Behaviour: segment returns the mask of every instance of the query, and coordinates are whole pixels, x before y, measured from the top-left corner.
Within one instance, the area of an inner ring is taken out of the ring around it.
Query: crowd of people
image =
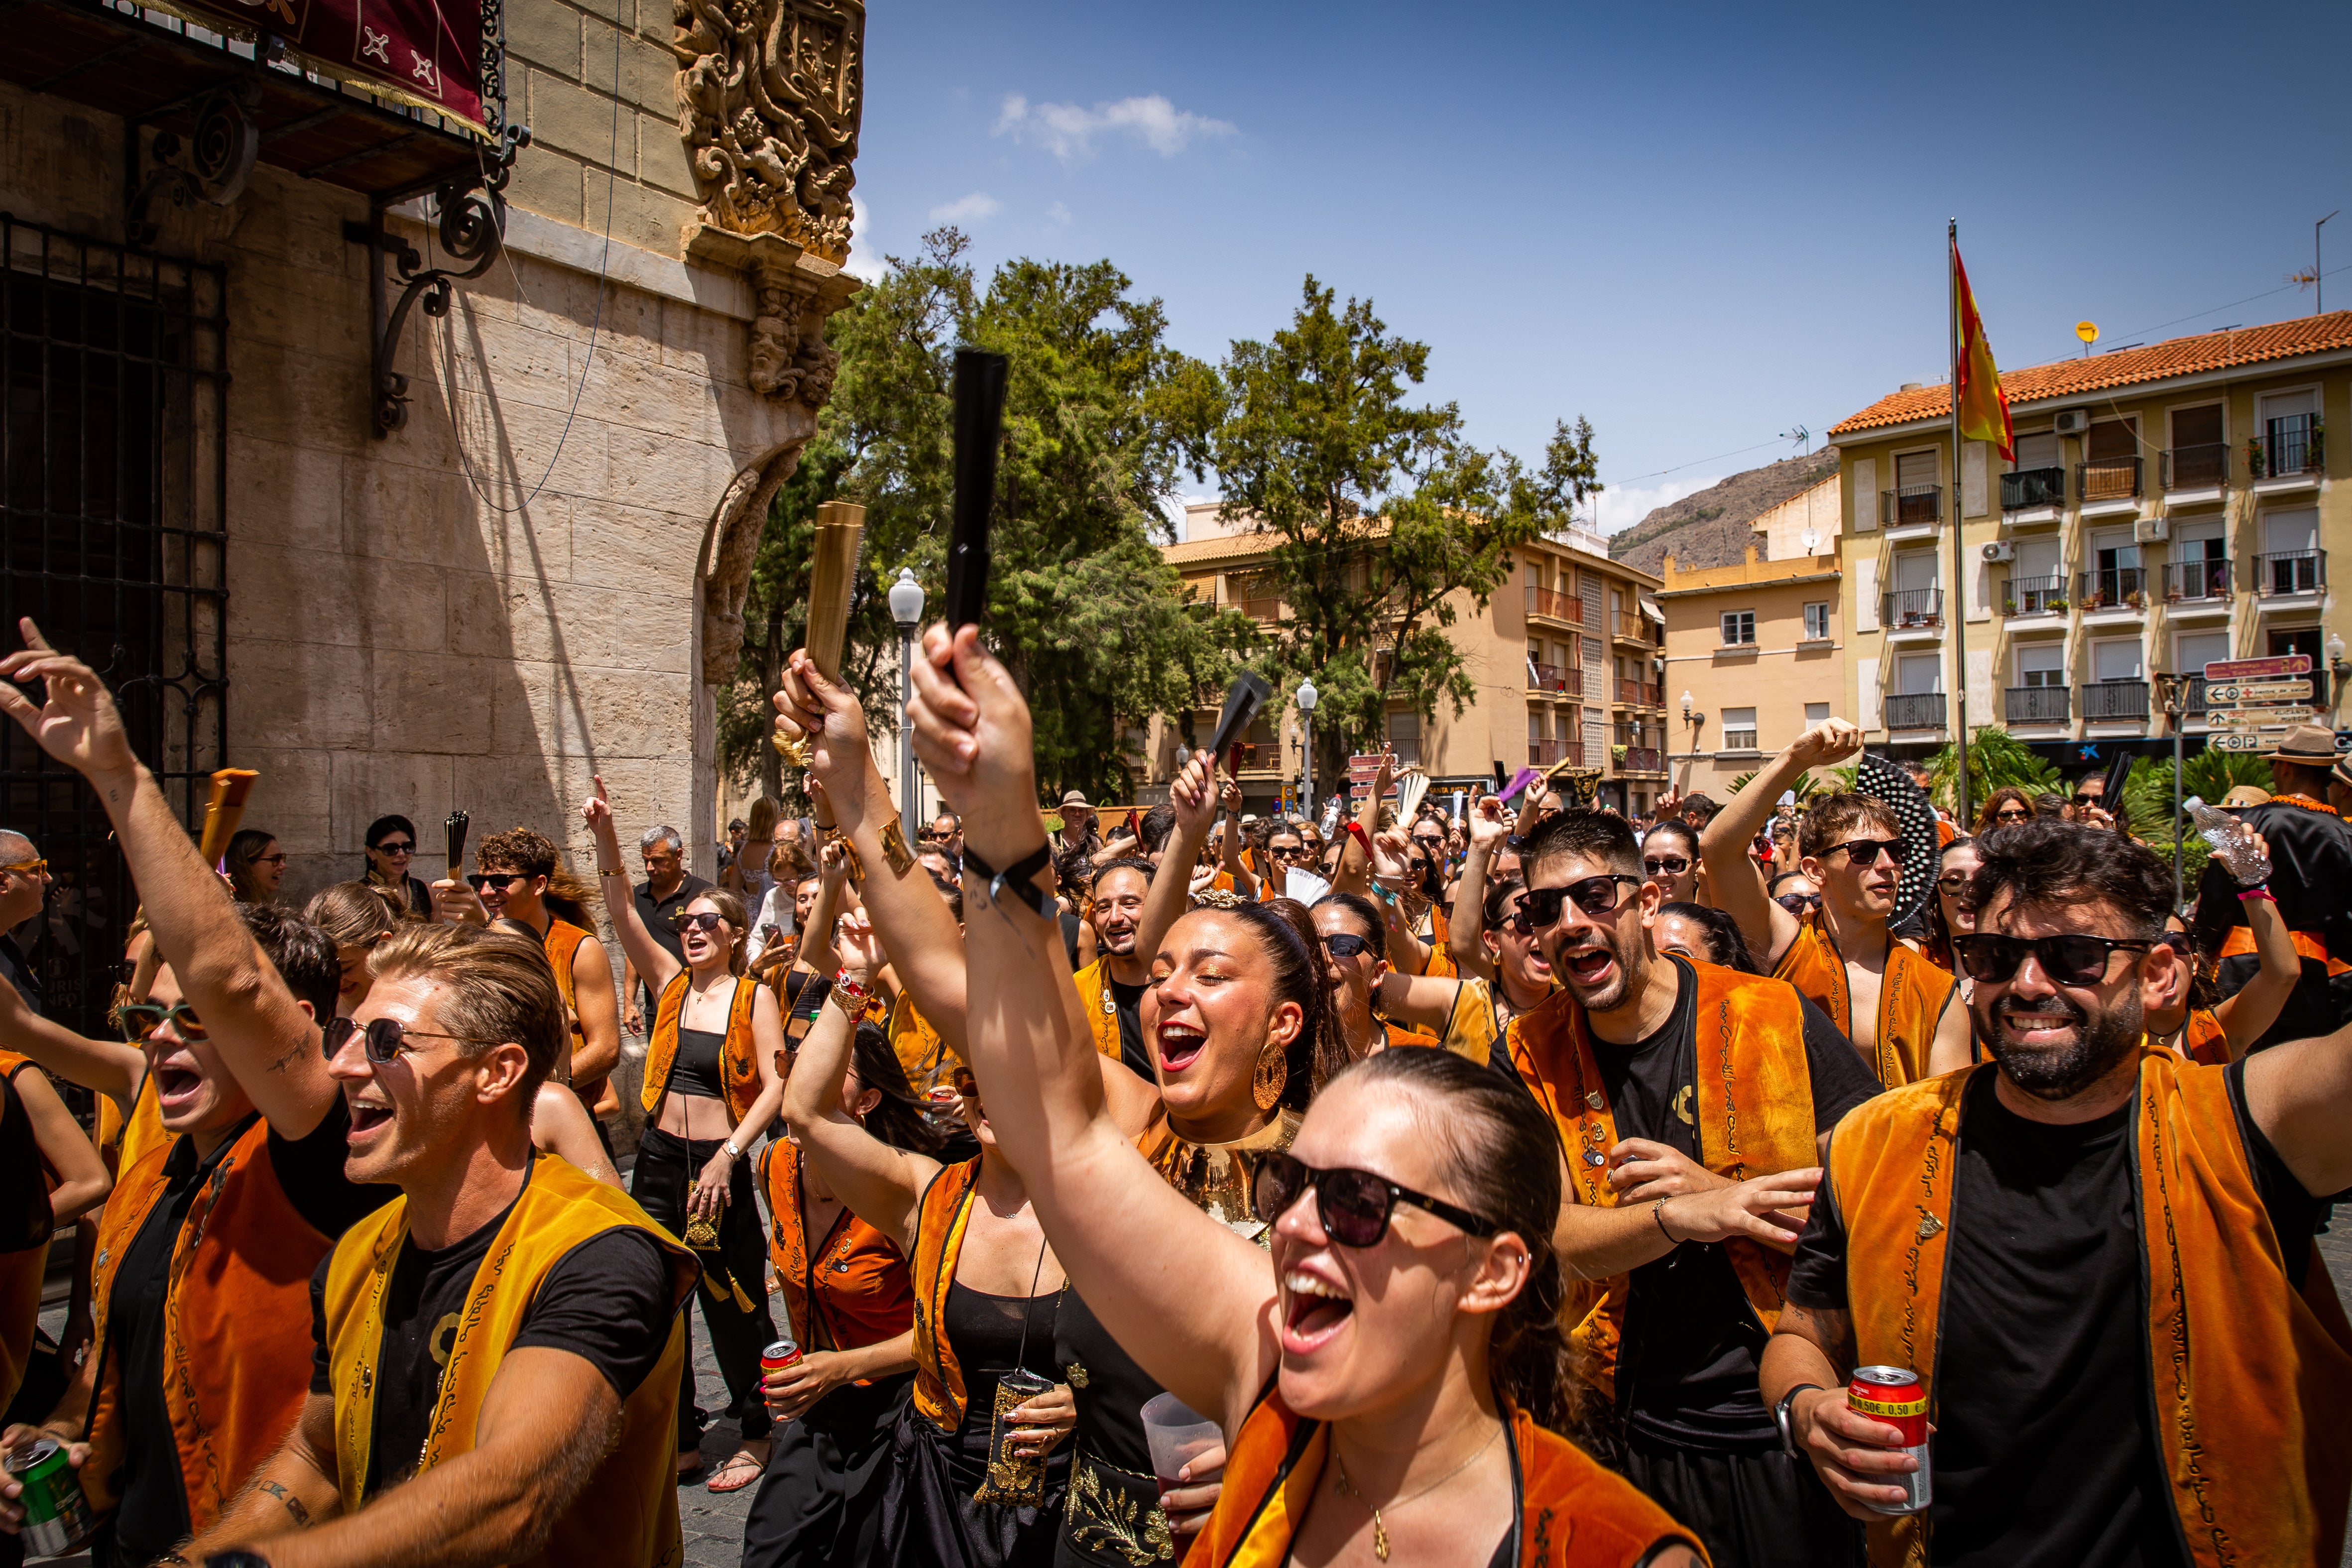
[[[0,668],[0,707],[103,805],[141,901],[108,1039],[46,1017],[35,972],[0,934],[0,1538],[21,1555],[42,1439],[63,1447],[100,1564],[679,1563],[679,1487],[751,1492],[742,1563],[1227,1565],[2335,1564],[2352,1494],[2352,1335],[2314,1240],[2352,1178],[2351,778],[2324,731],[2288,736],[2241,835],[2179,909],[2170,871],[2085,784],[2066,800],[2001,791],[1927,842],[1876,795],[1790,792],[1862,747],[1851,724],[1816,725],[1724,803],[1668,797],[1646,821],[1532,787],[1391,800],[1393,759],[1350,808],[1257,817],[1212,755],[1192,756],[1150,809],[1099,811],[1076,791],[1041,803],[1023,696],[971,629],[931,628],[913,670],[915,748],[947,805],[902,822],[855,697],[795,654],[774,707],[804,761],[805,817],[759,800],[695,877],[685,837],[596,785],[576,824],[518,824],[480,840],[471,872],[425,881],[409,818],[371,823],[358,875],[288,908],[277,841],[247,829],[208,865],[87,667],[30,627]],[[37,845],[0,829],[0,932],[39,914],[47,884]],[[1934,1434],[1923,1447],[1847,1390],[1859,1368],[1906,1373]],[[37,1333],[52,1236],[80,1227],[65,1334]],[[728,1404],[698,1405],[690,1344],[698,1315]],[[1895,897],[1926,859],[1935,879],[1916,921]],[[52,1079],[89,1093],[97,1121],[79,1124]],[[724,1420],[732,1449],[706,1467],[705,1426]]]

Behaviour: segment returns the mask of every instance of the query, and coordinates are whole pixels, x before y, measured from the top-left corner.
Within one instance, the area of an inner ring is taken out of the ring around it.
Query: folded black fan
[[[1903,845],[1903,861],[1889,920],[1890,926],[1900,926],[1922,908],[1933,889],[1939,858],[1936,815],[1930,801],[1905,769],[1887,759],[1864,752],[1857,761],[1856,789],[1889,806],[1895,815]]]

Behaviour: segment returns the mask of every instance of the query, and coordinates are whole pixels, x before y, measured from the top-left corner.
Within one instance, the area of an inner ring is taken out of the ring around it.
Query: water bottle
[[[2200,835],[2206,840],[2214,857],[2221,861],[2240,886],[2251,888],[2267,881],[2272,870],[2267,854],[2248,837],[2241,821],[2191,795],[2183,803],[2183,810]]]

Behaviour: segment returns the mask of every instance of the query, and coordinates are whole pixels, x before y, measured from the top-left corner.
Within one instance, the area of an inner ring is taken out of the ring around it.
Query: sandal
[[[706,1484],[708,1491],[717,1494],[731,1493],[754,1484],[764,1473],[764,1464],[748,1450],[740,1448],[720,1464]]]
[[[677,1484],[687,1484],[700,1479],[706,1468],[706,1462],[698,1450],[679,1450],[675,1457],[675,1479]]]

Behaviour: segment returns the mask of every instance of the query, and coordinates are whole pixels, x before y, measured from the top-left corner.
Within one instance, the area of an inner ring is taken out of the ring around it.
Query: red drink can
[[[1859,1367],[1853,1374],[1848,1390],[1849,1409],[1874,1421],[1896,1427],[1903,1435],[1901,1450],[1916,1460],[1918,1468],[1908,1474],[1874,1477],[1877,1483],[1904,1487],[1906,1496],[1900,1505],[1868,1503],[1873,1510],[1888,1515],[1906,1515],[1927,1510],[1932,1500],[1927,1403],[1919,1375],[1906,1368],[1882,1365]]]
[[[761,1363],[763,1374],[782,1371],[798,1363],[803,1357],[803,1352],[790,1337],[783,1337],[770,1344],[761,1352]]]

